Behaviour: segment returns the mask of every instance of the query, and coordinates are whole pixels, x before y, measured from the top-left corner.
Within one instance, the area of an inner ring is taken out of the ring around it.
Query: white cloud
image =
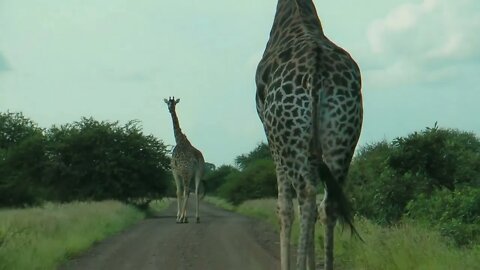
[[[367,65],[371,76],[371,81],[383,88],[393,83],[408,84],[445,80],[457,73],[451,66],[460,65],[465,62],[480,58],[480,37],[478,33],[480,29],[480,10],[474,7],[477,3],[473,0],[448,1],[444,0],[424,0],[415,4],[409,3],[401,5],[393,9],[384,17],[373,21],[367,31],[367,35],[373,60]]]
[[[369,42],[374,53],[383,53],[387,44],[384,44],[388,35],[392,35],[404,32],[415,27],[424,16],[434,11],[437,4],[437,0],[424,0],[422,3],[417,5],[409,3],[401,5],[393,10],[384,18],[376,20],[373,22],[368,30],[367,35]]]

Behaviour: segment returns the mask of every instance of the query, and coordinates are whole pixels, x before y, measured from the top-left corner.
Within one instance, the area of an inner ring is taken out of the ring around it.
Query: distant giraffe
[[[187,204],[190,191],[189,192],[190,180],[195,176],[196,214],[196,222],[200,223],[199,210],[199,187],[202,176],[203,176],[205,163],[202,153],[190,143],[185,134],[182,133],[176,113],[175,109],[180,100],[175,98],[163,99],[167,105],[172,118],[174,133],[176,144],[172,153],[171,168],[175,180],[177,192],[177,223],[188,223],[187,214]]]
[[[257,110],[265,130],[276,167],[278,187],[278,210],[281,226],[280,238],[281,250],[281,266],[283,270],[290,269],[290,241],[293,216],[292,195],[292,185],[296,192],[300,211],[300,232],[297,255],[297,269],[315,269],[314,237],[314,227],[317,216],[316,196],[318,183],[322,183],[325,190],[324,198],[318,211],[325,226],[325,269],[333,269],[333,241],[334,229],[337,219],[347,223],[356,234],[348,202],[342,189],[361,130],[363,114],[360,71],[356,63],[345,50],[336,45],[325,36],[312,0],[278,0],[276,13],[268,42],[262,58],[257,68],[256,77],[257,90],[256,95]]]

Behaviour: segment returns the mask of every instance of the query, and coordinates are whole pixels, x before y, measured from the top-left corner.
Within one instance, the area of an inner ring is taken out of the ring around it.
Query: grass
[[[103,239],[108,236],[118,232],[144,218],[146,214],[133,207],[114,201],[106,201],[102,202],[79,202],[64,204],[58,204],[48,203],[40,207],[21,209],[6,209],[0,210],[0,270],[15,269],[21,270],[32,269],[56,269],[59,264],[89,248],[92,244]]]
[[[158,212],[162,211],[170,205],[174,199],[168,198],[163,198],[163,199],[150,202],[149,207],[146,213],[148,215],[146,216],[151,216],[155,215],[156,212]]]
[[[203,200],[207,202],[217,206],[224,209],[231,211],[235,211],[236,207],[234,205],[227,201],[223,199],[218,197],[206,196],[205,196]]]
[[[335,237],[335,255],[337,266],[343,269],[374,270],[400,270],[423,269],[427,270],[468,269],[477,269],[480,264],[480,244],[468,249],[457,248],[437,232],[418,224],[411,220],[406,220],[398,226],[388,228],[377,225],[366,219],[358,218],[355,224],[365,243],[351,236],[348,230],[343,231],[341,227],[337,226]],[[248,200],[236,207],[229,205],[229,209],[248,216],[262,219],[270,223],[276,230],[280,229],[276,213],[276,200],[272,199]],[[323,226],[317,222],[316,229],[316,247],[318,260],[323,260]],[[292,236],[295,242],[299,232],[298,219],[294,221]],[[210,202],[217,200],[221,203],[214,203],[219,206],[228,205],[226,201],[208,198]]]

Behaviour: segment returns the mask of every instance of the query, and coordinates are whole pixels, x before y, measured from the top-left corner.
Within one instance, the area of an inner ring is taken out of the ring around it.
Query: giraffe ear
[[[164,102],[168,104],[168,100],[166,99],[164,99]]]
[[[180,99],[177,99],[175,102],[175,104],[179,103],[180,101]]]

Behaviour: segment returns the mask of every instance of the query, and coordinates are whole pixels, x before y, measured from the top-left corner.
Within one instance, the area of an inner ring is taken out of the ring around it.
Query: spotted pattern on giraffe
[[[257,112],[263,124],[269,145],[276,167],[278,190],[278,211],[281,227],[280,235],[281,245],[281,261],[282,269],[289,269],[290,239],[293,211],[292,207],[293,188],[297,195],[300,211],[300,234],[297,252],[297,269],[313,269],[315,266],[313,233],[315,221],[319,213],[326,228],[325,247],[326,269],[333,269],[333,229],[338,218],[350,225],[354,230],[347,200],[343,193],[342,188],[361,131],[363,115],[360,69],[349,53],[334,43],[325,36],[313,2],[309,0],[278,0],[277,9],[267,45],[256,72],[256,96]],[[319,184],[325,187],[325,196],[317,213],[316,191]]]

